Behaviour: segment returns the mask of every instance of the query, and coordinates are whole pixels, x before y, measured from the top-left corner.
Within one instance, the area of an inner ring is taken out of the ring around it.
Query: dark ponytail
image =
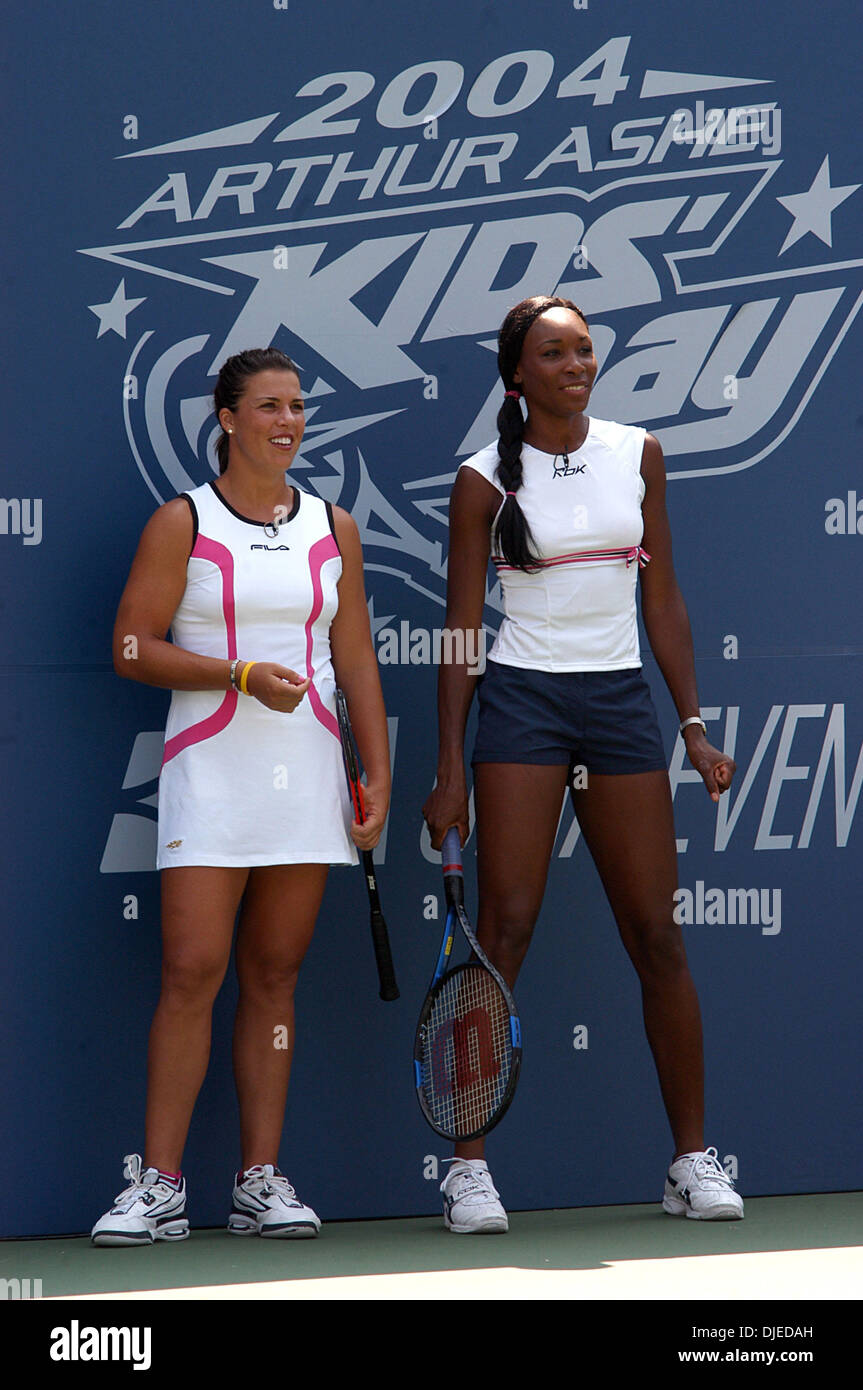
[[[496,473],[507,494],[496,521],[494,548],[508,563],[526,571],[532,571],[538,568],[533,538],[527,521],[515,495],[522,484],[523,467],[521,457],[524,421],[519,401],[515,396],[507,394],[497,416],[499,462]]]
[[[273,369],[291,371],[299,378],[298,368],[289,357],[276,347],[260,349],[250,349],[229,357],[221,367],[214,391],[214,406],[217,420],[222,409],[235,410],[250,378],[259,372]],[[215,447],[221,475],[227,469],[229,458],[229,436],[222,430]]]
[[[523,469],[521,455],[525,422],[519,401],[514,394],[507,394],[497,416],[499,459],[497,477],[507,494],[496,521],[494,535],[494,550],[508,564],[527,572],[533,572],[541,567],[528,523],[515,495],[522,485]],[[498,341],[498,368],[507,393],[517,392],[519,388],[512,380],[519,363],[526,334],[535,320],[550,309],[563,308],[573,311],[586,323],[584,316],[574,303],[561,297],[536,296],[522,301],[509,311],[500,329]]]

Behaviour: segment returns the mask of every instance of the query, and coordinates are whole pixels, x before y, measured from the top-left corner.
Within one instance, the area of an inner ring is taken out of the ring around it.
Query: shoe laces
[[[476,1169],[472,1165],[455,1169],[451,1169],[444,1181],[441,1188],[448,1187],[449,1195],[455,1200],[461,1200],[467,1197],[478,1195],[495,1198],[498,1196],[493,1184],[490,1172],[486,1169]],[[453,1163],[459,1160],[446,1160]]]
[[[130,1206],[143,1195],[143,1189],[152,1187],[156,1185],[157,1179],[150,1175],[154,1173],[153,1169],[142,1170],[142,1160],[140,1154],[125,1155],[123,1174],[124,1178],[130,1179],[130,1184],[114,1198],[114,1207]]]
[[[248,1170],[244,1175],[242,1186],[251,1180],[256,1186],[259,1193],[280,1195],[288,1204],[297,1205],[302,1205],[298,1198],[295,1190],[289,1180],[276,1169],[269,1174],[264,1167]]]
[[[686,1181],[687,1185],[692,1179],[693,1175],[698,1179],[707,1179],[725,1186],[733,1190],[734,1185],[732,1180],[721,1166],[718,1157],[718,1152],[714,1146],[693,1158],[688,1171]]]

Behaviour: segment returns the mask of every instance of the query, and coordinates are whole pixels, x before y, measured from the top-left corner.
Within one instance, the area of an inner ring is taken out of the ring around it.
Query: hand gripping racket
[[[445,1139],[467,1141],[488,1133],[505,1114],[515,1091],[521,1059],[521,1029],[513,998],[502,977],[482,952],[464,909],[464,884],[459,831],[455,828],[448,831],[443,843],[443,867],[447,914],[438,960],[417,1026],[414,1053],[415,1080],[419,1103],[430,1126]],[[470,962],[448,969],[456,927],[460,927],[473,952]]]
[[[370,907],[370,925],[380,985],[380,999],[392,1002],[399,998],[386,923],[381,908],[372,851],[361,851],[362,860]],[[336,704],[345,770],[355,818],[361,825],[365,820],[364,799],[354,741],[345,697],[341,689],[336,689]]]

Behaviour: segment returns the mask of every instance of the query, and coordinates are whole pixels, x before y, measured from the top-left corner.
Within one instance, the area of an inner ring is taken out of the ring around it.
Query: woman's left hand
[[[383,830],[389,807],[389,787],[380,787],[373,783],[363,784],[363,797],[366,819],[362,824],[354,820],[350,828],[351,837],[358,849],[365,851],[373,849],[377,845]]]
[[[729,788],[736,769],[736,763],[730,756],[711,745],[699,726],[691,726],[693,732],[686,731],[685,741],[690,762],[700,774],[713,801],[718,802],[721,794]]]

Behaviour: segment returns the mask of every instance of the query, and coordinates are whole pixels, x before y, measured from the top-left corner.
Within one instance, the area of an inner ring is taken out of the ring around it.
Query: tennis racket
[[[382,913],[372,851],[361,851],[362,860],[370,907],[370,925],[380,985],[380,999],[392,1002],[399,998],[386,923]],[[337,687],[336,694],[337,714],[346,776],[355,818],[361,825],[365,820],[365,807],[354,740],[344,693]]]
[[[447,914],[437,963],[417,1026],[414,1051],[415,1081],[419,1102],[426,1119],[436,1134],[454,1141],[469,1141],[488,1133],[501,1119],[514,1097],[521,1059],[521,1028],[511,991],[480,948],[465,911],[463,871],[459,831],[452,827],[443,841],[443,868]],[[450,968],[450,959],[457,925],[461,929],[473,953],[470,962]]]

